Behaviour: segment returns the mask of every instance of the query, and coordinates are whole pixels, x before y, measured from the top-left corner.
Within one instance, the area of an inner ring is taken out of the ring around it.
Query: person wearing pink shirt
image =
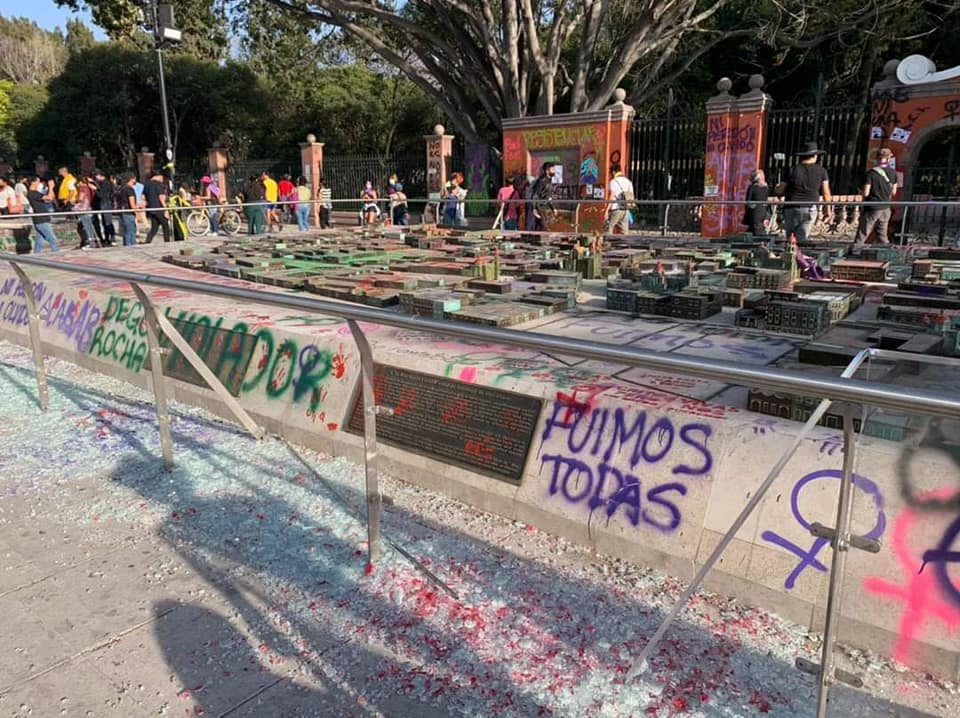
[[[522,199],[522,192],[519,190],[523,180],[520,176],[515,176],[510,183],[501,188],[498,193],[498,197],[499,207],[502,218],[502,226],[504,230],[511,231],[515,231],[518,229],[519,207],[517,200]]]

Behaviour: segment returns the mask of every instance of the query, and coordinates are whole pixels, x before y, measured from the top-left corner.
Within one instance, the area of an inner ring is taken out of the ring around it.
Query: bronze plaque
[[[194,321],[167,315],[168,319],[224,386],[231,395],[238,397],[258,340],[258,336],[242,331],[222,329],[223,318],[213,324],[206,316]],[[186,358],[172,343],[166,335],[162,335],[160,343],[168,352],[162,362],[165,376],[187,382],[204,388],[208,387],[206,381],[195,371]],[[151,368],[149,352],[143,366],[148,372]]]
[[[384,365],[376,364],[375,396],[377,405],[393,408],[394,416],[378,415],[377,420],[377,439],[413,452],[519,485],[542,406],[542,400],[524,395]],[[363,391],[357,391],[347,430],[357,434],[363,434]]]

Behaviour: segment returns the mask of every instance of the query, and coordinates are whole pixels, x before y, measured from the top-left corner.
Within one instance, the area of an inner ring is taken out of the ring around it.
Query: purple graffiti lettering
[[[541,466],[552,463],[552,468],[548,491],[550,496],[560,495],[568,504],[582,504],[585,500],[590,513],[603,506],[608,522],[621,510],[627,521],[635,527],[642,523],[665,533],[671,532],[678,528],[682,520],[680,508],[666,496],[674,492],[685,497],[688,488],[678,483],[669,483],[649,488],[644,496],[640,478],[631,474],[626,474],[609,464],[601,463],[594,469],[588,464],[578,459],[557,455],[542,455]],[[608,476],[615,480],[608,483]]]
[[[550,495],[554,495],[560,491],[567,500],[575,503],[586,497],[590,492],[593,482],[592,470],[587,464],[579,460],[557,455],[543,455],[541,459],[541,466],[546,463],[553,462],[553,471],[549,489]],[[571,477],[575,477],[577,481],[585,474],[587,478],[587,484],[585,492],[581,495],[575,497],[570,494],[568,486]],[[561,468],[565,468],[567,472],[560,476]]]
[[[960,100],[949,100],[944,103],[944,119],[951,121],[955,121],[960,119]]]
[[[681,464],[673,469],[673,473],[695,476],[701,476],[707,474],[711,470],[713,462],[712,454],[706,446],[707,441],[712,434],[712,429],[708,424],[692,423],[682,427],[679,432],[680,440],[685,444],[697,450],[701,455],[703,459],[702,465],[698,467],[693,467],[686,464]],[[694,433],[702,434],[702,438],[698,439]]]
[[[775,532],[767,530],[760,535],[762,539],[786,550],[798,557],[800,561],[787,577],[784,583],[786,589],[791,590],[800,576],[809,566],[821,572],[826,572],[827,568],[817,557],[830,542],[827,538],[815,538],[810,548],[806,550]],[[853,474],[853,485],[872,498],[878,513],[875,526],[865,535],[867,539],[877,540],[883,535],[886,525],[883,496],[875,482],[857,474]],[[803,515],[799,507],[799,498],[804,488],[811,482],[823,479],[841,480],[842,472],[835,469],[827,469],[809,473],[796,482],[791,493],[791,509],[798,524],[805,530],[809,530],[810,524]]]
[[[936,562],[935,573],[937,581],[945,597],[960,606],[960,588],[951,579],[948,568],[950,563],[960,563],[960,551],[951,550],[954,543],[960,534],[960,515],[949,526],[943,536],[933,558],[928,559],[927,555],[931,552],[926,552],[923,557],[924,562]]]
[[[761,348],[749,345],[737,344],[723,344],[720,346],[733,354],[752,358],[760,360],[767,360],[768,356]]]
[[[641,450],[644,460],[649,463],[656,463],[663,459],[672,447],[675,433],[673,425],[668,418],[664,417],[656,422],[651,428],[643,442]],[[655,436],[659,449],[659,453],[651,453],[648,449],[652,440]]]
[[[655,487],[647,493],[647,501],[663,508],[669,512],[670,518],[667,523],[661,523],[654,518],[648,509],[643,510],[643,518],[645,522],[666,532],[675,530],[679,526],[681,519],[681,515],[677,506],[671,502],[660,498],[664,494],[675,491],[682,496],[687,495],[687,487],[680,483],[672,482]]]
[[[622,505],[628,519],[633,526],[638,526],[641,519],[641,506],[640,483],[636,476],[627,475],[621,482],[621,486],[609,500],[606,510],[607,517],[611,519]]]

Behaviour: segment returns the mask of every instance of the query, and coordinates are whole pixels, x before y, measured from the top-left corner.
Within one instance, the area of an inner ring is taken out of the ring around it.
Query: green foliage
[[[11,85],[6,93],[9,103],[9,109],[4,113],[5,121],[0,123],[0,155],[16,166],[28,166],[36,155],[24,156],[29,152],[29,148],[25,148],[26,152],[22,152],[17,139],[17,130],[35,121],[48,99],[48,93],[45,87],[37,85]]]
[[[218,61],[227,57],[229,53],[225,0],[172,0],[176,25],[183,33],[183,41],[178,46],[171,48],[172,52],[186,54],[198,59]],[[145,22],[149,23],[152,19],[149,13],[145,16],[140,6],[146,4],[137,0],[54,0],[58,5],[76,10],[85,7],[89,9],[94,23],[103,29],[111,39],[132,42],[142,46],[149,38],[142,29]]]
[[[390,76],[379,73],[363,65],[355,64],[315,70],[301,89],[302,112],[286,119],[284,125],[300,140],[309,131],[314,131],[320,140],[327,143],[327,151],[342,154],[364,153],[385,154],[420,150],[425,129],[441,120],[441,115],[432,102],[408,78],[395,74]]]
[[[154,54],[117,43],[100,43],[70,59],[63,74],[51,83],[49,100],[34,120],[19,129],[17,139],[21,146],[48,157],[70,159],[90,150],[104,167],[122,168],[134,166],[136,152],[142,145],[157,149],[162,139],[157,73]],[[215,141],[227,139],[237,151],[248,145],[263,129],[262,118],[268,115],[268,99],[250,70],[232,61],[221,65],[184,56],[167,58],[167,79],[172,129],[178,157],[189,160],[204,157],[206,149]]]
[[[72,57],[84,51],[93,47],[97,42],[92,31],[82,20],[76,19],[71,19],[66,24],[65,44],[69,56]]]
[[[12,83],[6,80],[0,80],[0,128],[5,128],[8,123],[9,119],[10,106],[11,102],[10,92],[13,87]]]
[[[33,22],[24,18],[7,18],[0,15],[0,79],[5,79],[15,84],[44,84],[61,71],[66,58],[62,36],[57,32],[49,32],[42,29]]]

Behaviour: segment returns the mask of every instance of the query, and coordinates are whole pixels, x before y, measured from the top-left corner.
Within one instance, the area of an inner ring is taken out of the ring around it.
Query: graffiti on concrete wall
[[[800,560],[784,581],[784,588],[788,590],[793,588],[797,580],[808,567],[825,574],[828,570],[820,555],[831,542],[825,538],[811,538],[812,542],[809,548],[802,547],[773,530],[765,530],[761,535],[762,540],[784,549],[795,555]],[[794,519],[803,531],[809,531],[812,521],[805,516],[801,507],[802,498],[805,491],[812,483],[824,480],[839,481],[842,477],[842,471],[834,469],[826,469],[808,473],[795,483],[791,492],[791,509]],[[886,526],[886,516],[884,512],[884,499],[877,484],[867,478],[854,473],[853,478],[854,486],[871,498],[876,513],[874,525],[864,536],[872,540],[878,540],[883,536]]]
[[[923,570],[925,557],[930,557],[930,549],[918,553],[916,537],[923,525],[926,514],[916,508],[908,506],[895,518],[892,534],[892,550],[903,577],[902,584],[874,575],[863,581],[865,592],[899,604],[900,614],[897,640],[892,649],[892,657],[903,663],[909,663],[914,643],[923,633],[927,624],[935,624],[950,632],[960,631],[960,581],[950,576],[950,561],[935,561],[935,570]],[[949,555],[957,537],[954,531],[960,531],[960,514],[949,525],[935,551],[946,551]],[[951,491],[939,491],[928,494],[930,499],[951,499],[955,494]]]
[[[79,352],[85,353],[89,347],[95,330],[101,318],[101,310],[90,300],[87,290],[80,289],[70,294],[55,290],[43,282],[34,282],[34,296],[37,306],[41,329],[53,331],[70,342]],[[18,278],[7,278],[0,285],[0,321],[13,329],[25,327],[29,324],[29,312],[24,291]]]
[[[644,526],[662,532],[673,532],[683,521],[682,498],[688,494],[687,479],[701,479],[710,473],[714,456],[708,442],[713,432],[710,425],[700,422],[678,423],[669,416],[628,409],[596,406],[593,396],[561,393],[547,408],[539,455],[540,474],[547,477],[546,492],[552,500],[585,508],[591,515],[598,510],[609,520],[620,519],[635,527]],[[647,477],[655,466],[657,479]]]

